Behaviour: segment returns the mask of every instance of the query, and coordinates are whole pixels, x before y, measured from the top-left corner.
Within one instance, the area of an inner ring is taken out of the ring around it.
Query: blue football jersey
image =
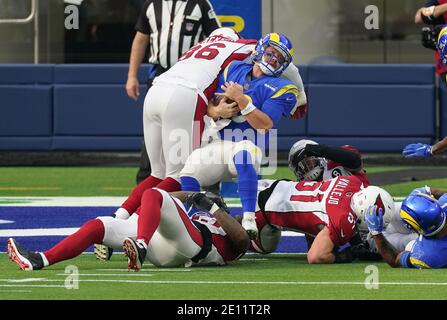
[[[269,116],[274,124],[273,128],[275,128],[281,117],[290,115],[294,108],[297,101],[298,94],[298,88],[288,79],[266,76],[258,78],[251,77],[253,65],[239,61],[234,61],[220,74],[218,81],[218,87],[217,92],[222,92],[221,86],[226,82],[231,81],[238,83],[244,87],[244,93],[253,104],[260,110]],[[225,140],[231,140],[236,141],[245,140],[250,140],[263,149],[268,147],[268,140],[269,134],[259,136],[266,141],[265,145],[259,141],[253,141],[253,134],[234,134],[234,132],[243,132],[248,129],[253,129],[242,114],[232,118],[232,120],[229,125],[220,131],[221,138]]]
[[[431,268],[447,268],[447,237],[440,239],[429,238],[421,236],[416,240],[411,252],[406,252],[402,255],[401,262],[402,266],[407,267],[413,267],[426,269]]]

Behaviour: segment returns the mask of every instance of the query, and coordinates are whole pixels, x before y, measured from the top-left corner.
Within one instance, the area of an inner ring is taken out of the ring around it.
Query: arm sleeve
[[[295,106],[297,102],[297,95],[296,88],[297,87],[293,86],[292,90],[287,91],[279,95],[275,95],[271,98],[265,101],[260,110],[268,115],[271,119],[275,126],[278,123],[282,116],[286,117],[290,115]]]
[[[211,4],[208,0],[204,0],[201,8],[202,10],[202,18],[201,22],[203,27],[203,32],[206,37],[210,35],[212,31],[216,29],[221,27],[219,20],[218,20],[215,12]]]
[[[337,147],[331,147],[324,145],[319,144],[315,145],[307,144],[305,148],[305,154],[309,156],[322,157],[331,160],[340,164],[344,167],[348,169],[355,170],[361,168],[362,164],[361,159],[359,155],[349,150],[343,148]]]
[[[151,29],[149,23],[149,21],[146,15],[147,10],[152,0],[147,0],[143,5],[136,24],[135,26],[135,30],[148,35],[151,33]]]

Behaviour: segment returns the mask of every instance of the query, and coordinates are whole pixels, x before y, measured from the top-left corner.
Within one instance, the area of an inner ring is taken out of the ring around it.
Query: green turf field
[[[9,299],[192,299],[196,300],[211,299],[224,299],[229,300],[250,299],[445,299],[447,295],[447,273],[443,270],[413,270],[393,269],[382,263],[374,263],[378,268],[378,289],[366,289],[365,281],[371,285],[371,275],[364,272],[369,263],[356,263],[341,265],[308,265],[304,255],[247,255],[242,260],[225,267],[207,267],[184,269],[156,269],[148,263],[140,273],[128,272],[125,256],[118,254],[113,256],[112,261],[104,262],[97,261],[92,254],[85,254],[75,259],[57,264],[41,271],[29,272],[18,270],[17,266],[8,260],[7,255],[3,253],[0,257],[0,300]],[[124,196],[133,188],[136,168],[122,167],[5,167],[0,169],[0,197],[17,196]],[[426,183],[434,187],[445,188],[447,184],[446,178],[436,180],[405,183],[385,186],[393,196],[400,197],[405,196],[409,191]],[[66,266],[76,266],[80,272],[79,281],[70,281],[65,272]],[[406,167],[372,167],[366,169],[371,173],[409,169]],[[293,178],[286,168],[279,168],[279,172],[272,177]],[[70,285],[79,284],[79,289],[68,289],[64,286],[66,282]]]
[[[0,197],[3,196],[126,196],[135,185],[135,175],[138,168],[128,167],[2,167],[0,170]],[[438,179],[434,180],[411,182],[384,186],[394,197],[401,197],[405,196],[413,189],[427,184],[434,187],[442,188],[446,188],[447,184],[447,179]],[[382,167],[366,167],[368,173],[387,172],[410,169],[410,167],[396,166],[392,166]],[[263,178],[274,179],[281,178],[293,179],[294,177],[287,167],[279,167],[276,173],[271,176],[263,176]]]
[[[15,264],[8,262],[6,254],[0,254],[1,271],[0,288],[0,300],[7,299],[174,299],[185,300],[225,299],[230,300],[251,299],[445,299],[447,291],[447,274],[442,270],[411,270],[393,269],[382,263],[373,264],[378,267],[378,289],[369,289],[365,288],[365,281],[371,286],[374,282],[369,272],[365,273],[368,263],[357,263],[341,265],[307,265],[304,255],[248,255],[234,264],[222,267],[206,267],[183,269],[158,269],[146,264],[141,272],[127,272],[125,255],[115,255],[110,262],[97,262],[92,254],[85,254],[75,259],[55,265],[40,271],[27,272],[18,270]],[[79,271],[79,282],[67,277],[71,272],[64,273],[67,266],[76,266]],[[65,283],[72,286],[76,284],[79,288],[65,289]]]

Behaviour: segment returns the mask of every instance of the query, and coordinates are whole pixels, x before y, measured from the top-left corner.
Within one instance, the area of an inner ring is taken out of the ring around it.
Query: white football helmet
[[[226,27],[222,27],[213,31],[209,36],[210,37],[215,36],[219,36],[230,39],[230,40],[235,41],[241,39],[240,35],[234,30],[231,28]]]
[[[395,208],[393,197],[385,190],[376,186],[368,186],[353,194],[351,201],[351,208],[356,215],[359,220],[359,228],[368,230],[366,224],[364,221],[364,215],[367,210],[367,208],[373,205],[377,205],[378,207],[383,209],[384,226],[387,226],[391,220],[394,214]]]
[[[327,160],[323,158],[313,157],[302,157],[301,155],[304,151],[307,144],[317,145],[318,143],[314,141],[310,140],[304,140],[304,139],[296,142],[289,151],[288,162],[290,170],[293,172],[299,181],[304,180],[311,180],[313,181],[319,178],[323,172],[326,165]]]

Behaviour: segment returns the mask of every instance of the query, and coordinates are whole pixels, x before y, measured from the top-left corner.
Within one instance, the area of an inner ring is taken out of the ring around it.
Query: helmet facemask
[[[267,36],[261,39],[258,43],[253,54],[253,60],[260,68],[264,74],[277,77],[281,75],[282,73],[288,66],[292,61],[292,55],[291,51],[285,44],[281,42],[282,40],[277,41],[271,40],[269,34]],[[272,64],[273,61],[277,65],[276,69]],[[269,49],[267,48],[274,48],[275,50]]]
[[[294,166],[293,171],[295,175],[299,181],[304,180],[319,181],[323,173],[326,163],[326,159],[310,156],[312,157],[305,157]]]

